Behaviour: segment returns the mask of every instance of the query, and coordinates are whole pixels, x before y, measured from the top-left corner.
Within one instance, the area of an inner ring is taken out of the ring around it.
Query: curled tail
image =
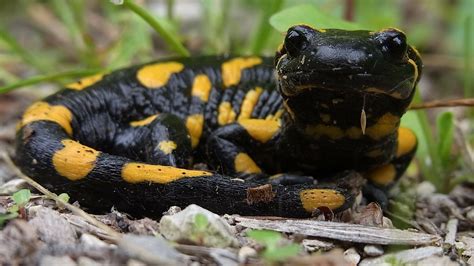
[[[313,185],[294,185],[290,186],[274,185],[245,181],[201,170],[189,170],[168,166],[148,164],[131,160],[127,158],[102,152],[81,144],[71,138],[68,116],[58,105],[46,108],[39,114],[38,109],[33,113],[27,110],[20,123],[17,135],[15,161],[25,174],[30,176],[49,189],[57,193],[66,192],[83,206],[93,211],[105,211],[113,206],[132,215],[158,217],[172,205],[184,207],[192,203],[197,204],[217,213],[238,213],[244,215],[274,215],[292,217],[309,217],[313,210],[319,206],[342,202],[338,209],[345,209],[352,200],[348,197],[349,193],[342,192]]]

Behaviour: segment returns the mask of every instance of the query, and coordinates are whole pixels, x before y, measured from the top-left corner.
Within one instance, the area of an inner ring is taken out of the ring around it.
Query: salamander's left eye
[[[405,58],[407,51],[407,45],[406,38],[405,34],[395,29],[389,29],[378,33],[375,39],[380,45],[382,51],[390,56],[395,59],[401,60]]]
[[[306,31],[308,31],[307,27],[301,26],[294,26],[288,30],[284,43],[284,47],[290,56],[297,56],[302,50],[306,48],[308,44],[308,40],[306,36]]]

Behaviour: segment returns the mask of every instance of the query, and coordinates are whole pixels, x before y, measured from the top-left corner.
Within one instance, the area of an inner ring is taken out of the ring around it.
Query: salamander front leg
[[[414,133],[408,128],[401,127],[398,131],[398,137],[397,142],[398,144],[395,158],[389,163],[368,171],[366,175],[370,182],[366,186],[364,189],[364,194],[377,202],[385,209],[388,205],[388,201],[387,192],[393,185],[403,174],[412,160],[416,152],[417,144],[417,139]]]
[[[207,145],[207,153],[214,167],[227,175],[247,178],[252,177],[265,176],[261,168],[258,164],[252,157],[252,155],[265,156],[271,156],[271,150],[262,151],[266,148],[266,143],[276,136],[279,131],[279,122],[260,119],[247,119],[242,121],[224,126],[218,129],[209,137]]]

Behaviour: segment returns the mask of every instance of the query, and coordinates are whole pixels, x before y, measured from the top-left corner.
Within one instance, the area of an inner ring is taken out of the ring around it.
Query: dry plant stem
[[[235,220],[244,227],[255,229],[263,229],[289,233],[296,233],[305,235],[358,243],[389,245],[428,245],[441,243],[441,236],[422,233],[417,233],[405,230],[365,226],[357,224],[352,224],[306,220],[271,220],[251,219],[243,217],[235,217]]]
[[[456,236],[457,232],[458,223],[458,219],[454,218],[451,218],[448,222],[446,227],[447,231],[445,238],[444,244],[447,248],[452,247],[455,243]]]
[[[58,198],[56,194],[51,192],[29,177],[23,174],[16,166],[11,159],[9,155],[5,152],[1,152],[1,156],[5,161],[11,168],[16,175],[23,179],[29,184],[35,188],[49,198],[61,203],[69,210],[75,214],[81,217],[91,224],[99,228],[111,236],[109,238],[115,242],[120,238],[121,238],[121,234],[117,232],[108,226],[99,221],[81,209],[71,204],[65,202]]]
[[[410,110],[427,109],[431,108],[450,107],[458,107],[463,106],[470,107],[474,107],[474,98],[467,98],[463,99],[443,100],[438,101],[434,101],[418,104],[412,104],[409,108]]]

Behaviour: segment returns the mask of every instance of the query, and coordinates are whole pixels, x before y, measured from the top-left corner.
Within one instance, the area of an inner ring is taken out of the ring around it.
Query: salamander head
[[[407,44],[405,34],[394,28],[385,29],[377,32],[359,30],[355,31],[350,31],[334,29],[318,30],[303,25],[299,25],[290,28],[287,33],[282,47],[277,53],[275,61],[277,73],[280,84],[280,90],[284,97],[294,96],[309,89],[313,91],[324,90],[332,90],[353,92],[357,91],[368,94],[384,94],[397,99],[406,99],[410,97],[421,74],[422,63],[418,53],[415,49]]]

